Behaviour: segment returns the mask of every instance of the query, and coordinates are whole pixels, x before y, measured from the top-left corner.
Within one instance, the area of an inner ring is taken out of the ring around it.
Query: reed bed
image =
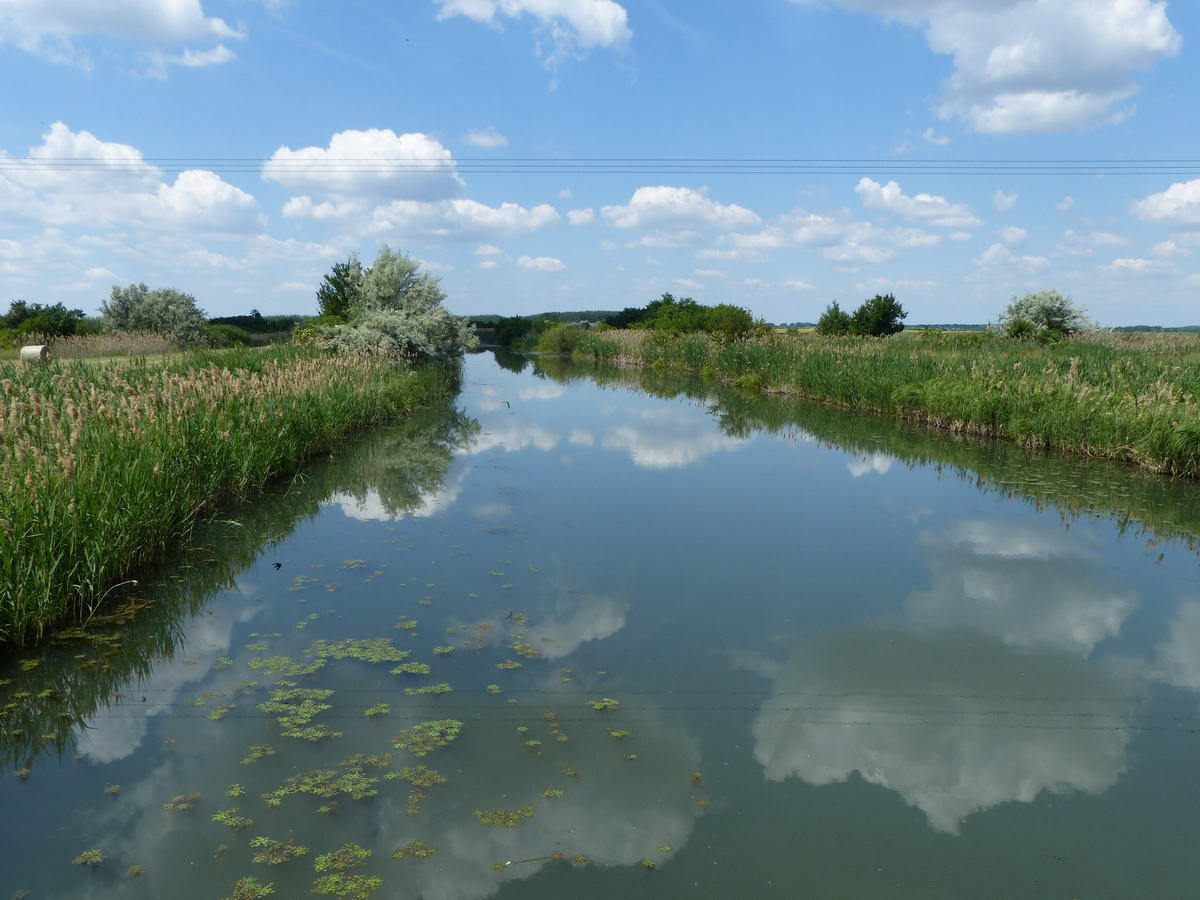
[[[884,339],[819,337],[814,334],[774,335],[724,346],[704,336],[627,331],[590,335],[577,352],[621,363],[697,372],[741,384],[895,415],[946,429],[1012,440],[1024,445],[1120,460],[1171,475],[1200,477],[1200,337],[1176,335],[1101,335],[1044,347],[981,333],[933,333]]]
[[[248,497],[274,477],[292,470],[313,453],[328,449],[346,434],[369,423],[390,419],[449,389],[454,375],[446,368],[405,371],[374,359],[324,356],[301,348],[279,348],[178,354],[158,364],[138,363],[117,367],[72,361],[25,367],[0,363],[0,642],[25,642],[39,638],[49,625],[90,616],[111,587],[182,541],[199,514],[224,499]]]

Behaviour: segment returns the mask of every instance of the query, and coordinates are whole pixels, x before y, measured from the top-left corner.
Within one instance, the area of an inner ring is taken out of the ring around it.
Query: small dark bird
[[[503,401],[505,406],[509,408],[511,408],[511,404],[507,401]]]
[[[283,563],[279,562],[275,562],[272,567],[276,570],[282,569],[281,568]]]

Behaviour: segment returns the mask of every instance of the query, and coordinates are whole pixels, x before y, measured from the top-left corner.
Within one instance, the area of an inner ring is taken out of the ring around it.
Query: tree
[[[440,305],[447,297],[440,287],[440,280],[434,276],[420,272],[420,261],[412,256],[391,250],[387,245],[382,245],[372,266],[363,272],[357,299],[353,305],[364,309],[431,309]]]
[[[350,307],[357,299],[363,272],[361,264],[356,254],[353,254],[344,262],[334,264],[330,273],[325,275],[317,293],[320,316],[331,316],[346,317]]]
[[[828,336],[847,335],[851,332],[851,316],[841,309],[836,299],[824,311],[816,324],[815,331],[818,335]]]
[[[68,336],[74,334],[78,325],[86,316],[80,309],[67,309],[61,301],[51,306],[14,299],[7,314],[0,316],[0,328],[11,329],[21,334],[35,334],[53,337]]]
[[[878,295],[864,302],[851,316],[851,332],[856,335],[879,337],[901,332],[904,328],[903,320],[908,315],[892,295]]]
[[[749,310],[729,304],[722,303],[707,309],[705,317],[705,328],[720,344],[731,344],[748,339],[760,326]]]
[[[123,287],[113,285],[109,300],[102,303],[101,308],[106,331],[151,331],[184,344],[202,343],[205,339],[205,317],[192,295],[169,288],[150,290],[143,282]]]
[[[1067,336],[1097,327],[1087,318],[1085,309],[1074,305],[1070,298],[1051,289],[1029,294],[1020,298],[1014,296],[1000,317],[1000,328],[1008,332],[1015,320],[1023,320],[1032,324],[1036,329],[1057,332]],[[1019,331],[1025,331],[1017,326]]]

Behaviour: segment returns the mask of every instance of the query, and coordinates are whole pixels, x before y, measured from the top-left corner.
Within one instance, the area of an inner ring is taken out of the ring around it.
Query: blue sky
[[[1190,110],[1199,86],[1191,39],[1200,21],[1198,5],[1134,0],[758,0],[740,4],[670,0],[343,0],[0,0],[0,77],[7,88],[0,118],[0,301],[17,298],[97,309],[112,284],[138,281],[190,291],[209,314],[313,312],[320,275],[352,250],[369,259],[381,242],[411,252],[441,277],[456,313],[640,306],[664,291],[746,306],[772,321],[813,320],[832,298],[850,306],[877,292],[894,291],[915,321],[978,322],[993,318],[1012,295],[1052,286],[1070,294],[1107,324],[1200,322],[1200,174],[1108,175],[744,174],[472,172],[472,160],[627,158],[958,160],[1195,159],[1200,128]],[[422,160],[423,172],[350,171],[370,160]]]

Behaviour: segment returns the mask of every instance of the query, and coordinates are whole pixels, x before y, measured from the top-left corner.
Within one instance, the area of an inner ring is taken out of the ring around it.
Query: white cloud
[[[909,219],[928,219],[932,225],[951,227],[970,227],[982,224],[966,204],[952,204],[944,197],[921,193],[913,197],[903,194],[900,185],[894,181],[881,185],[869,178],[863,177],[855,188],[865,207],[883,210]]]
[[[1067,229],[1062,240],[1058,245],[1057,249],[1062,253],[1073,256],[1092,256],[1097,248],[1109,248],[1128,244],[1129,240],[1121,236],[1107,232],[1096,231],[1089,233],[1081,233],[1071,229]]]
[[[1192,248],[1200,246],[1200,232],[1185,232],[1171,235],[1169,239],[1154,246],[1151,250],[1152,255],[1164,258],[1186,257],[1192,255]]]
[[[870,456],[854,460],[846,464],[846,468],[853,478],[857,479],[871,472],[881,476],[886,474],[890,471],[895,460],[881,453],[875,453]]]
[[[498,247],[489,243],[480,243],[474,251],[474,255],[481,257],[492,257],[502,255],[502,250]]]
[[[1161,260],[1153,260],[1141,258],[1118,258],[1111,263],[1101,267],[1102,270],[1114,274],[1127,274],[1131,273],[1150,274],[1162,272],[1168,264]]]
[[[297,281],[289,281],[277,285],[274,290],[279,293],[298,292],[313,292],[314,290],[312,285]]]
[[[1186,182],[1172,184],[1166,191],[1149,196],[1133,204],[1133,213],[1143,220],[1179,224],[1200,224],[1200,178]]]
[[[725,277],[727,273],[722,270],[702,268],[698,268],[694,270],[694,274],[701,277]]]
[[[1029,236],[1027,230],[1019,227],[1006,227],[997,232],[1003,242],[1011,247],[1020,246],[1026,242]]]
[[[569,188],[563,188],[558,192],[558,197],[565,200],[573,198],[573,191]]]
[[[687,290],[696,291],[704,290],[704,285],[701,283],[692,279],[686,278],[675,279],[676,285]]]
[[[803,281],[799,279],[787,279],[782,282],[783,287],[793,290],[802,291],[815,290],[815,286]]]
[[[843,6],[872,12],[923,29],[933,52],[953,56],[954,72],[945,83],[937,114],[944,119],[955,118],[979,132],[1006,133],[1084,128],[1121,121],[1132,111],[1118,106],[1138,91],[1132,75],[1178,53],[1183,40],[1167,18],[1167,4],[1158,0],[837,0]],[[822,0],[792,0],[812,4]]]
[[[347,201],[335,202],[327,201],[316,203],[307,194],[290,198],[285,203],[281,211],[283,218],[310,218],[316,220],[329,220],[345,218],[363,212],[364,208],[361,204],[354,201]]]
[[[476,147],[491,149],[507,146],[509,142],[508,138],[493,126],[489,125],[485,128],[471,130],[463,137],[466,143]]]
[[[103,267],[93,267],[85,270],[84,275],[87,280],[92,281],[97,281],[103,279],[111,279],[115,280],[116,276],[108,269]]]
[[[760,222],[759,216],[750,210],[735,204],[722,204],[709,198],[706,191],[680,187],[658,186],[645,186],[637,189],[627,205],[606,206],[601,211],[604,218],[616,227],[625,229],[662,227],[683,228],[711,227],[731,229],[752,226]]]
[[[1074,197],[1067,195],[1060,202],[1056,204],[1056,209],[1061,212],[1065,212],[1069,211],[1075,207],[1076,201]]]
[[[524,255],[517,259],[517,265],[521,268],[533,271],[552,272],[559,272],[566,269],[566,265],[560,260],[556,258],[543,256],[541,257],[532,257]]]
[[[1030,274],[1043,271],[1050,266],[1049,260],[1044,257],[1017,255],[1008,247],[1001,243],[995,243],[979,256],[972,260],[973,264],[985,270],[1010,269]]]
[[[1019,194],[1006,194],[1002,189],[998,189],[992,196],[992,201],[998,212],[1007,212],[1012,210],[1017,205],[1019,198]]]
[[[857,263],[865,263],[876,264],[888,261],[894,258],[896,254],[893,250],[870,245],[862,244],[856,241],[847,241],[835,246],[826,248],[821,252],[825,258],[832,261],[850,264]]]
[[[957,231],[948,235],[948,239],[955,241],[970,241],[974,236],[969,232]]]
[[[941,136],[936,134],[933,128],[929,128],[921,135],[926,141],[936,146],[947,146],[950,142],[949,136]]]
[[[400,200],[377,207],[361,226],[364,233],[379,237],[401,236],[457,240],[495,240],[529,233],[560,221],[558,212],[548,204],[527,208],[508,201],[494,208],[469,199],[457,199],[431,203],[408,200]]]
[[[497,25],[500,18],[516,19],[527,16],[533,19],[540,33],[538,54],[551,69],[569,58],[581,56],[595,47],[617,48],[626,45],[633,34],[628,25],[628,14],[624,7],[612,0],[433,0],[439,6],[438,19],[443,20],[456,16],[462,16],[484,24]]]
[[[219,44],[211,49],[201,51],[189,49],[179,54],[167,54],[160,51],[152,51],[147,54],[149,65],[147,74],[154,78],[165,79],[170,65],[175,65],[187,68],[199,68],[224,64],[237,58],[236,54],[224,44]]]
[[[480,269],[490,270],[491,269],[495,269],[499,267],[499,262],[494,259],[484,259],[478,264]]]
[[[465,184],[455,170],[455,161],[450,151],[439,142],[421,133],[397,134],[390,129],[345,130],[333,135],[327,148],[311,146],[296,151],[282,145],[263,166],[262,178],[280,183],[291,190],[304,190],[340,198],[365,198],[433,201],[453,197],[460,194]]]
[[[575,226],[582,226],[591,224],[596,220],[595,211],[589,207],[584,209],[573,210],[567,211],[567,218],[570,225]]]

